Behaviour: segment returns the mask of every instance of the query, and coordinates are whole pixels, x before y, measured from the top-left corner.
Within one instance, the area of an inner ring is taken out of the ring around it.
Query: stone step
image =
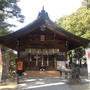
[[[60,77],[60,75],[59,71],[26,71],[22,74],[24,74],[24,76],[37,77]]]

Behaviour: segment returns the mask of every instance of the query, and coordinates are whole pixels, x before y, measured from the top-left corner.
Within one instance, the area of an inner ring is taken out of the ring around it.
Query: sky
[[[42,9],[43,5],[45,10],[45,11],[49,13],[48,14],[51,20],[54,21],[59,18],[65,15],[69,15],[77,10],[81,5],[82,0],[19,0],[18,4],[22,11],[22,13],[25,17],[25,19],[24,23],[21,24],[15,21],[13,21],[13,19],[9,22],[13,23],[12,22],[16,23],[17,27],[11,29],[17,30],[21,28],[35,20],[37,18],[38,14]]]

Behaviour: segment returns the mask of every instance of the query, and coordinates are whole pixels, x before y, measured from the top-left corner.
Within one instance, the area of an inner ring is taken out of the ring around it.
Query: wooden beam
[[[37,40],[24,40],[26,41],[21,40],[20,43],[23,44],[36,44],[40,43],[38,44],[47,43],[56,43],[61,44],[65,44],[67,42],[60,40],[47,40],[43,41]]]

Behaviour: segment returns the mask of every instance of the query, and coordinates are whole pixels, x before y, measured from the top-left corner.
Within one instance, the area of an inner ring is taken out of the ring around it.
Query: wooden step
[[[60,77],[60,75],[59,71],[26,71],[22,74],[24,74],[24,76],[37,77]]]

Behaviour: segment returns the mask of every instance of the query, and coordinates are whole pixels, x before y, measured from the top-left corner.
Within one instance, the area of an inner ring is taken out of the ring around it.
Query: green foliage
[[[13,50],[12,49],[8,49],[6,52],[9,57],[10,61],[10,64],[14,65],[16,62],[16,57],[17,57]]]
[[[76,50],[75,48],[75,53],[74,58],[78,58],[78,60],[84,56],[85,52],[84,48],[77,48]]]
[[[81,63],[84,57],[83,57],[85,54],[85,49],[82,47],[78,48],[77,48],[74,50],[69,51],[68,54],[70,62],[70,64],[77,64],[76,61],[79,61],[79,65],[81,66]]]
[[[3,28],[4,27],[0,27],[0,36],[6,35],[10,32],[8,30]]]
[[[82,2],[82,6],[87,8],[88,10],[90,7],[90,0],[83,0]]]
[[[25,16],[21,15],[21,10],[18,6],[17,4],[17,0],[0,0],[0,12],[1,18],[0,19],[2,19],[3,22],[5,19],[6,19],[14,17],[18,18],[18,21],[23,22],[24,18],[24,17]],[[0,20],[0,21],[1,21],[2,20]]]
[[[6,21],[10,18],[15,18],[18,20],[16,21],[23,22],[24,21],[24,17],[25,16],[21,15],[21,10],[18,6],[17,4],[17,0],[0,0],[0,36],[2,36],[8,34],[10,31],[8,29],[13,26],[16,26],[12,24],[10,24]]]
[[[19,8],[17,4],[17,0],[0,0],[0,36],[3,36],[8,34],[9,32],[10,34],[9,28],[16,25],[9,24],[8,22],[7,22],[9,18],[13,18],[11,19],[16,18],[16,20],[22,23],[24,21],[24,17],[21,13],[21,9]],[[2,46],[0,46],[2,49],[2,53],[5,58],[6,57],[7,60],[5,62],[7,63],[8,60],[10,60],[9,64],[13,63],[14,65],[15,63],[16,55],[13,51],[13,50],[7,48]],[[4,55],[5,53],[5,56]]]
[[[56,23],[64,28],[72,33],[84,38],[89,39],[90,41],[90,16],[89,12],[90,14],[90,9],[88,9],[81,7],[83,8],[80,8],[75,12],[68,16],[64,16],[56,21]]]
[[[90,0],[88,0],[87,5],[87,9],[90,8]]]
[[[88,6],[88,10],[86,7],[82,7],[80,8],[75,12],[68,16],[64,16],[60,18],[57,20],[56,19],[56,24],[57,24],[70,32],[76,35],[90,40],[90,9]],[[74,62],[73,61],[72,62],[73,58],[77,58],[75,59],[80,60],[81,63],[81,58],[84,56],[85,52],[84,48],[83,47],[79,47],[81,48],[78,48],[74,50],[75,52],[74,56],[72,55],[72,51],[70,51],[68,55],[69,55],[70,63]]]

